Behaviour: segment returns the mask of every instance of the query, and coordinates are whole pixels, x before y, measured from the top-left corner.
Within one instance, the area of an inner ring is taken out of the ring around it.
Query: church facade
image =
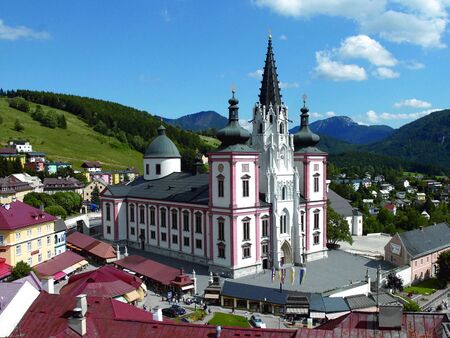
[[[204,174],[181,173],[181,157],[175,144],[166,136],[164,126],[158,128],[158,135],[149,146],[144,156],[144,175],[127,186],[108,186],[101,196],[101,204],[104,238],[113,241],[126,241],[131,245],[157,253],[209,265],[210,271],[236,278],[268,268],[302,264],[306,261],[326,257],[326,209],[327,203],[326,172],[327,154],[319,150],[316,146],[320,139],[308,127],[308,111],[305,98],[300,117],[301,123],[300,130],[294,135],[289,134],[288,108],[283,104],[277,76],[271,38],[269,37],[268,47],[259,98],[253,109],[253,130],[251,134],[239,125],[238,102],[234,92],[229,101],[229,124],[216,134],[221,143],[220,147],[208,154],[209,172]]]

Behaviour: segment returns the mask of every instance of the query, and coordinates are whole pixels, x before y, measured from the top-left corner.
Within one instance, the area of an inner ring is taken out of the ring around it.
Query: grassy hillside
[[[4,144],[10,139],[27,139],[32,143],[34,151],[41,151],[47,153],[48,159],[55,161],[57,160],[71,162],[75,168],[79,168],[80,164],[86,160],[97,160],[102,162],[107,169],[116,169],[130,167],[136,167],[142,172],[143,166],[141,153],[131,149],[118,141],[116,138],[105,136],[95,131],[73,114],[45,106],[42,106],[46,111],[50,109],[64,114],[67,122],[67,129],[52,129],[42,126],[36,121],[32,119],[30,114],[9,107],[8,102],[6,98],[0,98],[0,114],[3,118],[3,122],[0,126],[0,143]],[[19,119],[25,129],[21,133],[13,130],[15,119]],[[35,108],[36,104],[30,103],[32,112]]]

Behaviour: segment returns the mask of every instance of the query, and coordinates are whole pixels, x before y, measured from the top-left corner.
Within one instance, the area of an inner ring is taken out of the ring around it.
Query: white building
[[[28,141],[22,140],[10,140],[8,143],[9,146],[15,147],[17,152],[22,153],[32,152],[32,146]]]
[[[102,195],[102,214],[105,238],[112,241],[126,240],[143,249],[208,265],[211,271],[222,272],[234,277],[254,273],[264,268],[287,266],[326,256],[326,207],[327,203],[326,172],[327,154],[315,147],[321,138],[311,132],[308,125],[309,116],[305,100],[301,113],[301,128],[296,135],[288,135],[288,109],[282,102],[277,77],[271,39],[270,37],[259,99],[253,110],[253,134],[239,126],[238,101],[234,96],[229,100],[229,121],[227,126],[218,132],[217,136],[221,142],[221,146],[208,154],[209,174],[181,173],[181,157],[175,144],[166,136],[164,126],[158,128],[158,135],[149,146],[144,156],[144,176],[125,186],[109,186]],[[203,164],[199,157],[197,165]]]
[[[40,193],[42,193],[44,189],[44,186],[40,178],[36,176],[32,176],[27,173],[20,173],[16,174],[13,174],[9,176],[10,179],[14,181],[18,181],[20,182],[27,183],[33,188],[33,192]]]

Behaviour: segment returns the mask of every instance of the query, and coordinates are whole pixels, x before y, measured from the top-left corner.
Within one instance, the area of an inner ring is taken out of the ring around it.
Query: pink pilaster
[[[146,237],[145,239],[148,244],[150,244],[150,234],[149,225],[150,221],[149,216],[149,206],[147,203],[146,208]]]
[[[209,259],[214,259],[214,255],[213,244],[214,246],[213,237],[213,220],[212,215],[209,215]]]
[[[231,234],[230,238],[232,238],[231,245],[231,266],[234,267],[237,263],[238,259],[237,246],[238,248],[237,237],[236,220],[236,216],[231,216],[230,219],[230,226]]]
[[[209,194],[208,203],[209,207],[212,207],[213,205],[213,198],[212,181],[213,167],[213,163],[211,159],[211,156],[209,156],[208,164],[209,166],[209,176],[208,174],[209,188],[208,186]]]
[[[258,162],[256,158],[254,162],[255,172],[255,207],[259,207],[260,203],[259,194],[259,173]]]
[[[191,252],[193,256],[194,254],[194,233],[195,229],[194,222],[194,209],[191,209]]]
[[[327,205],[328,204],[324,203],[323,208],[323,246],[325,249],[327,242],[327,234]]]
[[[205,259],[207,256],[207,224],[206,219],[207,221],[206,212],[204,212],[203,215],[203,228],[202,226],[203,234],[203,243],[204,253]]]
[[[260,242],[261,244],[260,237],[260,214],[258,213],[255,214],[256,239],[255,244],[256,242],[256,262],[260,262],[261,261],[260,246],[261,248]]]
[[[166,211],[166,219],[167,237],[168,247],[170,250],[171,246],[172,237],[171,239],[172,218],[172,210],[169,208],[167,208]]]
[[[306,200],[309,200],[309,183],[310,165],[310,161],[309,161],[306,156],[305,160],[306,159],[303,163],[304,163],[304,196]]]
[[[308,254],[310,250],[310,242],[309,238],[310,234],[310,229],[311,227],[309,215],[310,209],[307,205],[306,207],[305,218],[305,230],[306,234],[305,238],[306,242],[306,250]]]
[[[327,171],[327,161],[325,157],[323,161],[322,160],[323,166],[323,200],[326,201],[327,199],[327,191],[326,187]]]
[[[118,224],[119,212],[118,208],[118,204],[115,200],[114,202],[114,239],[115,241],[118,240],[119,233]],[[127,222],[128,224],[128,219]]]
[[[178,222],[179,236],[178,234],[179,240],[179,250],[182,251],[182,217],[182,207],[178,208]]]
[[[237,183],[236,176],[236,161],[233,160],[233,157],[231,157],[230,164],[230,172],[231,178],[230,176],[231,193],[230,208],[236,209],[235,208],[237,207],[236,202],[236,181]]]
[[[156,208],[156,214],[157,232],[157,242],[158,248],[160,245],[160,208],[158,205]]]

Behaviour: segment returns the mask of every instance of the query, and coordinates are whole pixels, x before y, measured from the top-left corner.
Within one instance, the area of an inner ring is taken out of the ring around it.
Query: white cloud
[[[298,88],[299,86],[300,85],[296,82],[280,82],[279,85],[281,89]]]
[[[405,67],[412,70],[417,70],[425,68],[425,65],[422,63],[415,61],[405,61],[404,64]]]
[[[325,115],[328,117],[332,117],[336,116],[336,113],[332,111],[328,111],[330,112],[326,112]]]
[[[369,124],[359,121],[355,121],[358,125],[367,126],[369,126]]]
[[[406,99],[395,103],[394,106],[394,107],[399,108],[404,107],[423,108],[431,108],[432,104],[428,102],[420,100],[414,98],[412,99]]]
[[[261,79],[263,74],[263,70],[261,69],[257,69],[256,71],[248,73],[247,75],[252,78]]]
[[[420,112],[408,113],[404,113],[396,114],[384,112],[385,113],[377,114],[375,111],[371,110],[366,113],[368,120],[373,123],[380,122],[380,120],[414,120],[430,114],[431,113],[439,110],[441,109],[427,109],[429,110],[418,111]]]
[[[48,32],[44,31],[35,31],[31,29],[24,26],[19,26],[13,27],[5,25],[3,20],[0,20],[0,40],[17,40],[22,38],[27,39],[47,39],[51,36]]]
[[[371,110],[367,112],[366,113],[367,117],[370,122],[378,122],[379,120],[379,118],[376,112],[372,110]]]
[[[394,66],[397,64],[397,60],[393,57],[391,53],[384,48],[380,43],[366,35],[358,35],[346,38],[342,43],[338,51],[339,55],[344,58],[360,58],[368,60],[372,64],[376,66]]]
[[[310,115],[313,118],[317,119],[324,118],[328,118],[336,116],[336,113],[332,111],[330,111],[325,113],[315,112],[311,112]]]
[[[281,34],[283,35],[280,35],[279,39],[280,37],[280,40],[288,40],[288,38],[285,34]]]
[[[317,112],[311,112],[310,115],[312,118],[318,119],[323,117],[323,115],[321,113]]]
[[[409,43],[419,45],[426,48],[434,47],[441,48],[445,46],[441,40],[445,32],[448,17],[446,7],[450,5],[449,0],[252,0],[257,6],[270,9],[281,15],[299,18],[308,18],[319,15],[338,16],[353,20],[361,32],[367,34],[376,34],[385,39],[398,43]]]
[[[397,78],[401,75],[399,73],[389,68],[385,67],[378,67],[374,72],[373,70],[373,75],[381,79],[392,79]]]
[[[343,63],[331,60],[329,54],[325,52],[321,51],[322,52],[316,52],[316,59],[317,65],[315,69],[316,73],[321,76],[328,78],[334,81],[362,81],[367,79],[367,75],[365,69],[357,65],[353,64],[343,64]]]

